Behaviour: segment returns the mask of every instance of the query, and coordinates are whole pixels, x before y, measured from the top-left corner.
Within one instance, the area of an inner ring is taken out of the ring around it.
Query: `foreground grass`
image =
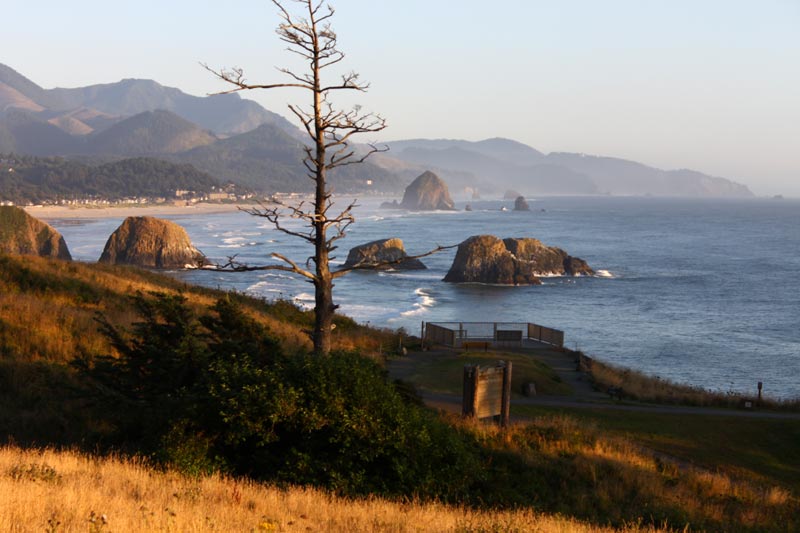
[[[800,420],[786,419],[766,419],[684,414],[629,412],[599,409],[546,408],[535,406],[515,406],[514,414],[532,417],[564,415],[587,427],[592,426],[607,435],[620,437],[676,460],[726,475],[733,479],[746,480],[788,490],[800,495]]]
[[[352,532],[459,532],[476,531],[531,532],[661,532],[662,528],[631,525],[616,529],[589,525],[572,519],[541,514],[529,510],[484,512],[433,503],[400,503],[374,498],[356,500],[339,498],[323,491],[305,488],[284,489],[218,476],[188,478],[175,473],[157,471],[137,461],[114,458],[101,459],[76,453],[2,447],[0,451],[0,530],[16,532],[194,532],[343,531]]]

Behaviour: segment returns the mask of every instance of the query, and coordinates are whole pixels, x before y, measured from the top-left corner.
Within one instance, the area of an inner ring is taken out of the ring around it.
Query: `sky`
[[[330,0],[336,12],[332,22],[346,57],[344,69],[357,71],[371,85],[368,93],[337,102],[346,106],[356,103],[385,117],[390,127],[380,135],[362,141],[420,138],[453,138],[473,140],[495,137],[513,138],[544,152],[561,151],[620,157],[666,169],[689,168],[744,183],[759,195],[800,196],[800,0],[508,0],[492,3],[473,0]],[[249,0],[140,0],[131,3],[88,0],[26,2],[3,0],[3,20],[0,32],[0,61],[46,88],[82,86],[144,77],[198,96],[226,89],[199,65],[243,68],[248,81],[261,84],[285,81],[275,67],[301,68],[274,33],[279,20],[272,2]],[[241,94],[288,118],[287,103],[303,103],[304,93],[284,89]]]

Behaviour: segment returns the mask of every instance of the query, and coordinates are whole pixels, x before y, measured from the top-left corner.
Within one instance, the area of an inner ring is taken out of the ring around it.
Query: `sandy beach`
[[[120,218],[132,216],[157,216],[195,214],[210,214],[236,211],[240,208],[246,208],[253,207],[253,204],[199,203],[187,206],[165,205],[140,205],[96,207],[56,206],[51,205],[45,206],[28,206],[24,208],[30,215],[43,220],[54,219],[83,219],[106,218]]]

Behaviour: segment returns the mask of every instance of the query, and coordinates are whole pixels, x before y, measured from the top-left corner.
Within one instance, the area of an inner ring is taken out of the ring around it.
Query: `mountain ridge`
[[[497,137],[480,141],[470,141],[455,139],[413,139],[386,142],[395,158],[409,163],[429,166],[441,170],[446,177],[460,181],[465,188],[474,186],[497,193],[506,188],[514,188],[528,194],[603,194],[626,195],[701,196],[724,196],[747,197],[753,196],[752,192],[744,185],[722,178],[687,169],[664,170],[641,163],[619,158],[564,152],[543,153],[518,141]],[[469,173],[473,179],[464,179],[464,173]]]

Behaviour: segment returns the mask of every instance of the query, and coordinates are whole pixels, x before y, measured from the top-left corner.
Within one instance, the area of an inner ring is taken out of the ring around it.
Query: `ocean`
[[[550,277],[542,285],[515,287],[447,284],[441,281],[453,261],[454,248],[423,259],[428,270],[405,272],[354,272],[337,280],[333,296],[341,311],[360,322],[419,334],[422,321],[464,321],[533,322],[564,330],[567,344],[597,358],[676,381],[714,390],[755,393],[757,382],[763,381],[765,395],[777,398],[800,398],[800,200],[750,199],[682,199],[595,197],[547,197],[530,200],[531,212],[501,211],[503,205],[511,209],[513,201],[471,201],[472,212],[463,211],[465,202],[456,203],[460,211],[415,213],[379,210],[380,199],[362,199],[347,237],[339,241],[334,263],[343,263],[350,247],[381,238],[400,237],[410,254],[420,254],[440,245],[456,244],[473,235],[492,234],[501,237],[533,237],[583,259],[599,273],[594,277]],[[220,214],[166,216],[185,227],[196,246],[214,261],[224,262],[229,255],[253,265],[266,263],[274,250],[303,263],[313,251],[300,240],[275,231],[266,219],[235,212]],[[313,286],[297,277],[283,272],[228,273],[200,270],[173,273],[190,283],[241,291],[260,297],[290,299],[305,307],[313,306]],[[64,236],[75,260],[97,261],[107,239],[122,219],[49,220]]]

